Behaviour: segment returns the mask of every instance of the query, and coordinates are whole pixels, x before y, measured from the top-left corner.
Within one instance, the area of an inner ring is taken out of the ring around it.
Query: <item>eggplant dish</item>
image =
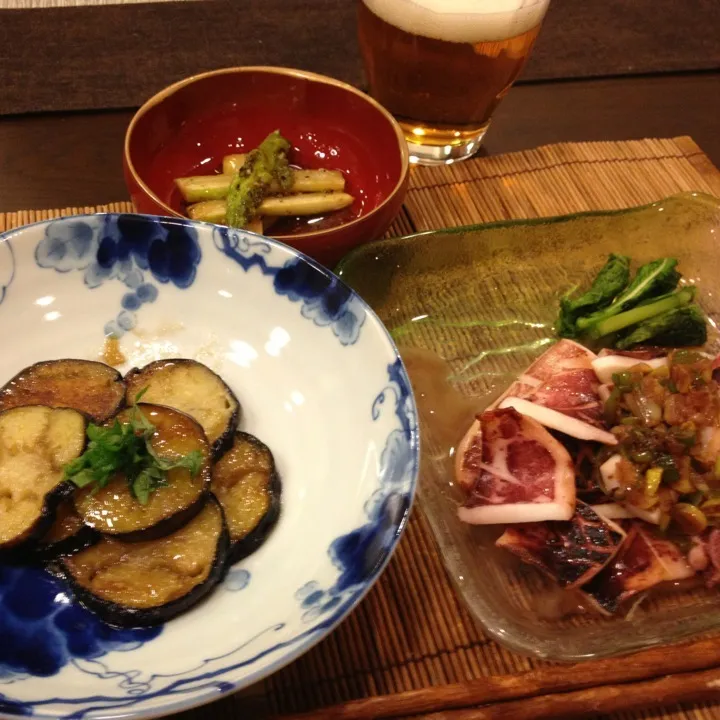
[[[120,472],[116,473],[104,487],[87,486],[75,492],[75,508],[87,525],[105,534],[127,540],[145,540],[165,535],[186,523],[202,508],[211,477],[211,452],[203,430],[191,417],[171,408],[139,403],[137,407],[155,428],[150,442],[160,458],[169,459],[185,456],[193,451],[199,452],[202,458],[199,472],[194,477],[186,467],[178,467],[168,470],[165,483],[149,496],[146,504],[138,502],[125,476]],[[129,423],[129,411],[125,410],[116,419],[122,424]]]
[[[243,432],[238,432],[231,447],[214,466],[211,488],[224,510],[229,529],[231,545],[231,557],[234,563],[250,554],[260,545],[275,523],[279,515],[280,503],[280,481],[272,454],[269,449],[255,437]]]
[[[177,616],[206,596],[222,579],[227,559],[228,534],[222,509],[211,495],[202,509],[188,524],[166,537],[151,541],[128,543],[105,537],[90,548],[60,561],[60,568],[78,598],[105,621],[120,626],[140,626],[157,624]]]
[[[74,499],[67,497],[57,507],[54,521],[49,529],[38,541],[35,550],[41,559],[51,560],[61,556],[73,554],[90,546],[99,539],[100,534],[92,528],[86,525],[75,509]]]
[[[56,409],[40,406],[14,408],[0,413],[0,549],[7,549],[45,534],[53,521],[56,506],[70,489],[64,479],[63,466],[81,455],[85,446],[86,420],[79,412],[67,409]]]
[[[271,450],[256,437],[237,430],[240,405],[232,391],[218,375],[197,361],[181,359],[165,360],[129,372],[126,377],[102,363],[69,359],[38,363],[22,371],[0,389],[0,552],[8,561],[46,564],[48,571],[65,580],[76,599],[108,623],[122,627],[149,626],[167,621],[197,604],[221,582],[228,567],[256,550],[267,539],[279,516],[281,485]]]
[[[238,423],[240,408],[237,398],[221,378],[206,366],[194,360],[162,360],[150,363],[141,369],[133,369],[126,375],[128,404],[141,390],[146,389],[144,401],[169,406],[185,412],[199,422],[215,452],[219,453],[230,443]]]
[[[0,388],[0,411],[20,406],[39,405],[71,408],[86,414],[96,422],[103,422],[117,413],[125,401],[125,384],[121,374],[113,368],[100,362],[72,359],[38,362],[22,371]]]

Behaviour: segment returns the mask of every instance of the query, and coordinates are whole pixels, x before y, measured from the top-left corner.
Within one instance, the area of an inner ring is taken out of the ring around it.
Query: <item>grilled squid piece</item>
[[[457,449],[455,470],[458,483],[466,492],[466,502],[458,511],[460,520],[472,524],[488,524],[534,522],[546,520],[568,520],[574,515],[576,495],[574,465],[566,448],[536,421],[509,408],[487,411],[478,417]]]
[[[610,615],[618,611],[627,600],[662,583],[682,580],[692,577],[695,573],[685,556],[675,544],[648,531],[638,522],[631,526],[622,548],[611,563],[593,578],[583,589],[591,603],[601,614]]]
[[[595,441],[610,445],[617,445],[617,440],[605,427],[603,419],[603,406],[599,391],[600,383],[591,363],[597,358],[591,351],[579,344],[563,338],[533,362],[531,366],[516,380],[496,402],[492,407],[511,408],[532,418],[544,426],[581,440]]]
[[[617,524],[599,516],[590,506],[578,501],[575,514],[569,522],[544,522],[510,526],[496,542],[497,546],[508,550],[518,556],[525,562],[538,568],[564,588],[574,588],[588,582],[610,562],[619,550],[626,534]]]
[[[641,364],[646,365],[654,370],[669,365],[668,356],[643,359],[639,357],[616,354],[604,354],[592,361],[592,366],[597,376],[601,383],[606,384],[611,383],[613,374],[629,370]]]

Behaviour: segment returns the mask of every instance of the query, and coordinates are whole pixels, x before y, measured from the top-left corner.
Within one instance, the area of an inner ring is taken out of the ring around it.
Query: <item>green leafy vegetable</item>
[[[614,347],[621,350],[643,344],[676,347],[705,344],[707,337],[706,319],[701,309],[693,303],[697,289],[692,286],[677,289],[681,276],[677,269],[677,259],[663,258],[652,261],[640,267],[628,285],[629,260],[626,256],[611,254],[588,291],[576,298],[566,296],[561,299],[556,331],[559,336],[577,339],[593,347]]]
[[[633,308],[625,312],[601,320],[590,329],[589,336],[594,339],[598,339],[606,335],[617,332],[671,310],[685,306],[692,302],[696,293],[695,287],[687,287],[676,292],[666,295],[651,303]]]
[[[121,423],[117,420],[110,426],[100,426],[90,423],[87,429],[88,447],[82,455],[65,466],[63,477],[81,488],[94,484],[97,489],[107,485],[115,474],[122,473],[126,478],[134,497],[143,505],[147,504],[151,493],[167,484],[167,471],[177,468],[187,469],[193,478],[199,473],[203,462],[202,452],[195,450],[173,461],[158,456],[150,443],[155,429],[137,405],[146,390],[142,390],[136,397],[129,414],[129,422]]]
[[[248,153],[244,163],[233,179],[228,192],[226,218],[228,226],[241,228],[247,226],[256,214],[262,202],[269,193],[271,184],[275,181],[282,191],[289,191],[293,182],[293,177],[287,156],[290,149],[290,143],[280,135],[279,131],[274,131],[255,149]]]
[[[640,267],[632,281],[627,287],[607,308],[577,319],[577,327],[579,331],[583,331],[613,316],[631,309],[646,299],[669,293],[676,288],[681,277],[680,273],[676,270],[677,260],[673,258],[661,258]]]
[[[619,349],[627,349],[640,344],[649,344],[672,347],[691,346],[702,346],[707,340],[707,328],[706,319],[703,313],[697,305],[688,305],[683,307],[677,308],[652,317],[638,324],[628,333],[616,341],[615,345]]]
[[[562,337],[574,338],[580,335],[576,326],[576,321],[582,314],[600,310],[609,305],[617,295],[625,289],[629,280],[630,272],[630,259],[626,256],[611,254],[606,263],[596,277],[590,289],[578,297],[573,299],[568,296],[561,298],[560,311],[557,323],[557,333]]]

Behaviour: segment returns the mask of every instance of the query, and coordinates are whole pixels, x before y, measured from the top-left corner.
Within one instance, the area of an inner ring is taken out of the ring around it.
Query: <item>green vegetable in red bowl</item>
[[[228,225],[241,228],[246,226],[256,215],[262,201],[268,193],[273,182],[283,191],[288,191],[292,184],[291,170],[288,160],[288,153],[291,149],[288,141],[275,130],[258,147],[250,152],[242,166],[238,169],[232,179],[228,194],[227,209],[227,217]]]
[[[331,268],[350,250],[369,240],[382,237],[399,211],[407,189],[410,165],[407,144],[395,118],[364,92],[326,76],[281,67],[244,67],[219,69],[179,81],[148,100],[133,117],[126,133],[124,155],[125,178],[137,212],[184,217],[225,225],[230,179],[251,153],[277,129],[291,146],[287,156],[292,172],[293,186],[277,196],[277,189],[260,203],[259,216],[247,225],[254,231],[279,238]]]
[[[246,154],[231,154],[223,158],[223,174],[201,175],[175,179],[175,183],[187,205],[187,214],[192,219],[223,224],[262,233],[282,218],[304,217],[309,224],[319,221],[325,214],[348,208],[354,201],[354,197],[345,191],[345,176],[338,170],[306,170],[291,166],[288,155],[291,150],[290,143],[276,130],[268,135],[260,145]]]

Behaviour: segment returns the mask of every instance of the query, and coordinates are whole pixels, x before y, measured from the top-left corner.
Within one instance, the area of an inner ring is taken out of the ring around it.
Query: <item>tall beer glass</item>
[[[539,31],[549,0],[359,0],[359,38],[371,94],[398,118],[409,143],[412,161],[426,164],[446,163],[467,158],[477,151],[488,128],[493,112],[524,67]]]

